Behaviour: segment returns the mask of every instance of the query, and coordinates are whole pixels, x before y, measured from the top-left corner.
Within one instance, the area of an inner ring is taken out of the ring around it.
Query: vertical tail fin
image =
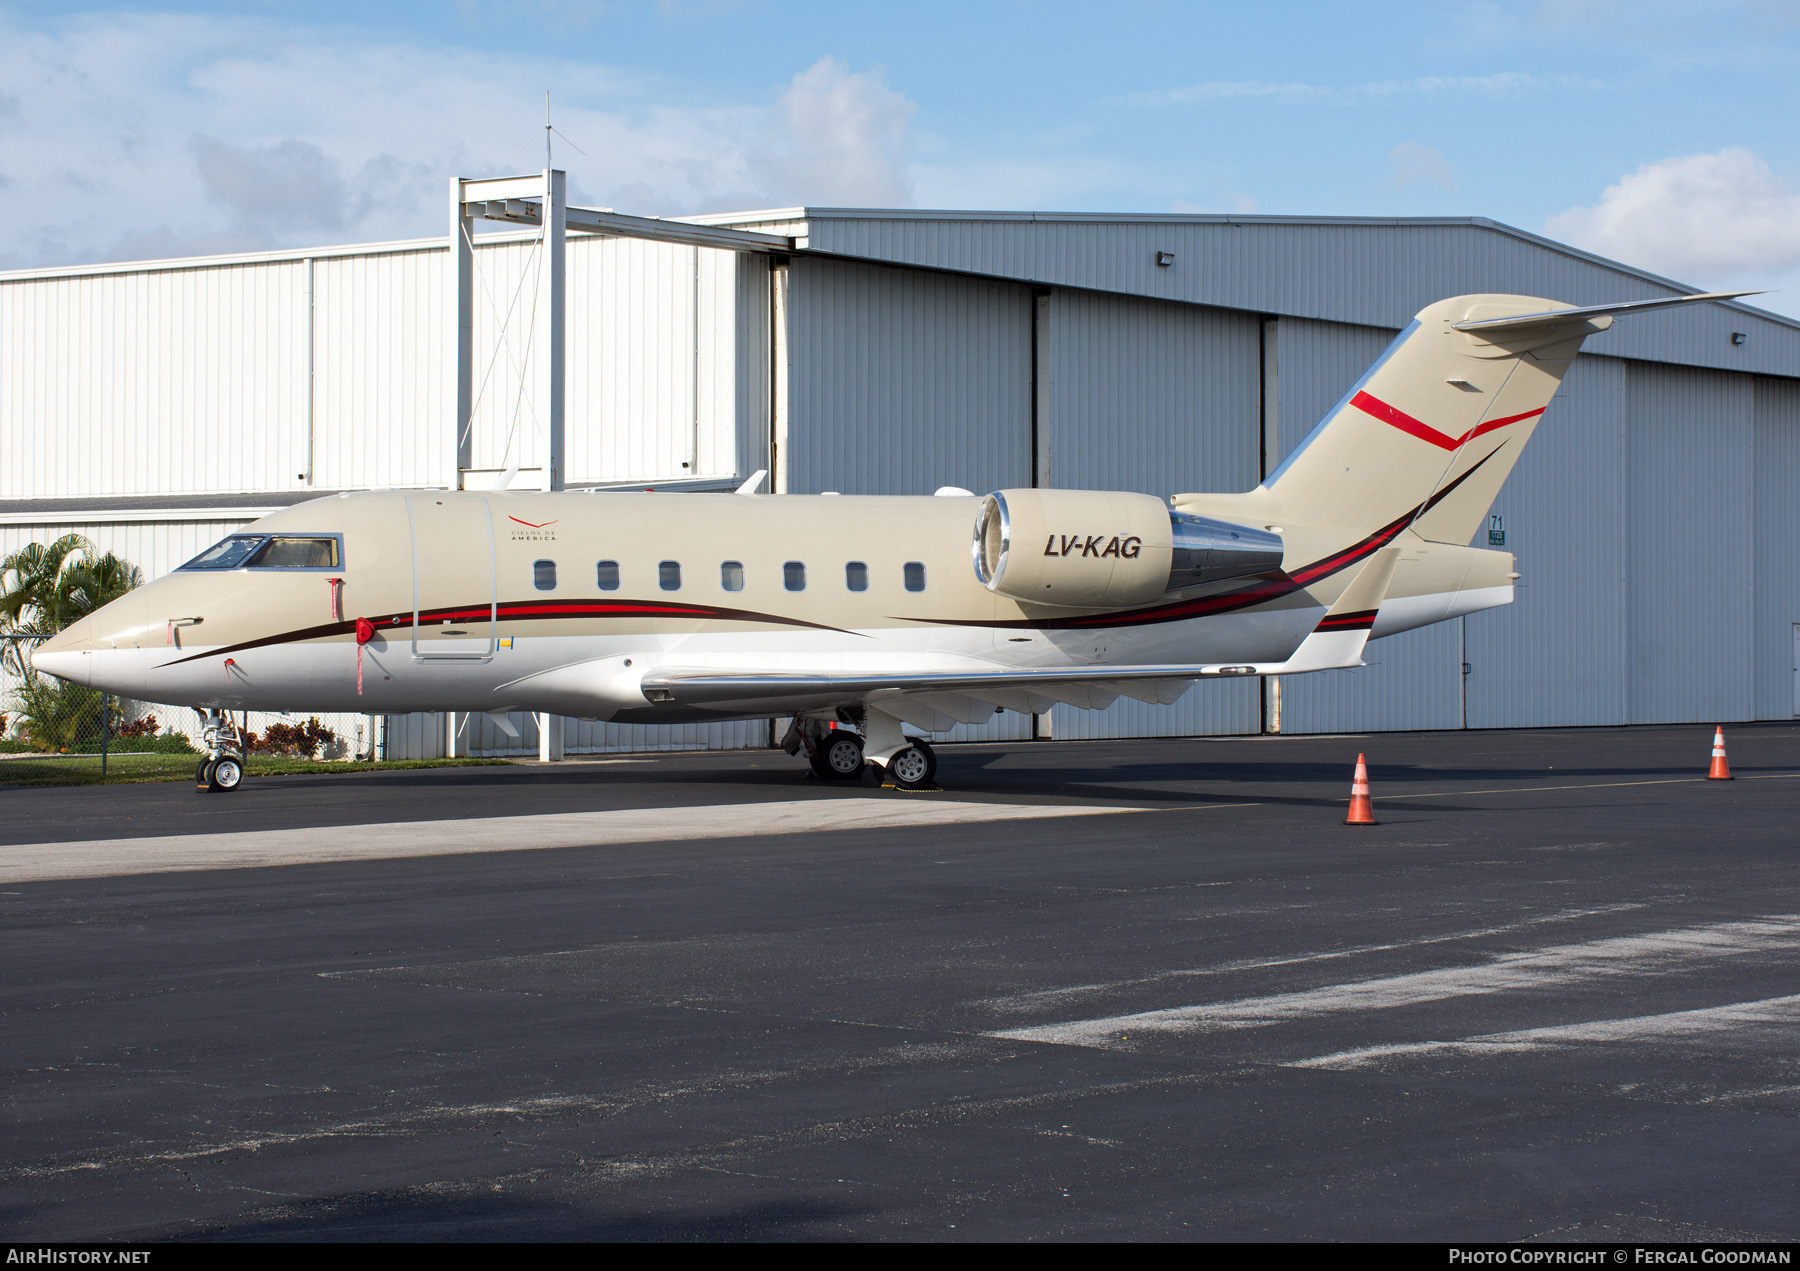
[[[1585,338],[1611,324],[1608,316],[1562,318],[1552,302],[1528,297],[1481,295],[1445,299],[1426,308],[1264,484],[1285,516],[1310,523],[1366,532],[1411,515],[1413,531],[1435,541],[1464,544],[1472,537]],[[1522,326],[1461,331],[1460,324],[1534,314],[1541,320]]]

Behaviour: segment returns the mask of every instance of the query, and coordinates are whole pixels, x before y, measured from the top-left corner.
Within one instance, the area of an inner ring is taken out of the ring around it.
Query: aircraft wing
[[[1123,695],[1155,704],[1176,701],[1197,679],[1288,674],[1364,665],[1361,655],[1398,562],[1399,548],[1388,548],[1374,554],[1293,654],[1281,662],[1061,666],[943,670],[818,672],[699,668],[660,668],[643,677],[642,692],[651,703],[704,708],[729,708],[764,702],[822,706],[862,700],[923,727],[944,728],[949,721],[980,722],[1000,707],[1041,714],[1058,702],[1099,709]]]

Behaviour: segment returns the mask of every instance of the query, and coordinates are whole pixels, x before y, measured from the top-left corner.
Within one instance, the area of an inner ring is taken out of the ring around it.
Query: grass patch
[[[126,754],[110,755],[105,778],[101,776],[99,755],[67,755],[54,758],[0,760],[0,785],[33,786],[60,786],[180,781],[192,781],[200,758],[194,754]],[[453,767],[506,765],[506,759],[428,759],[369,762],[322,762],[290,757],[252,755],[246,762],[246,779],[270,775],[348,775],[361,772]]]

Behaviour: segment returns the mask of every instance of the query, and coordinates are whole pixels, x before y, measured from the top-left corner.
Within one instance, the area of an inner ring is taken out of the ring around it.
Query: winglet
[[[1385,548],[1372,557],[1288,660],[1268,673],[1294,673],[1363,665],[1362,653],[1391,582],[1400,554],[1400,548]]]
[[[758,469],[733,492],[740,495],[752,495],[758,493],[769,472],[765,469]]]

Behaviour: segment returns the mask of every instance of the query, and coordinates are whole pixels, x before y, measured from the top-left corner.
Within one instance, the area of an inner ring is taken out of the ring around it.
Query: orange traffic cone
[[[1346,825],[1378,825],[1373,813],[1364,754],[1358,753]]]
[[[1732,776],[1727,759],[1722,727],[1717,725],[1712,750],[1711,763],[1707,779],[1712,780],[1731,780]]]

